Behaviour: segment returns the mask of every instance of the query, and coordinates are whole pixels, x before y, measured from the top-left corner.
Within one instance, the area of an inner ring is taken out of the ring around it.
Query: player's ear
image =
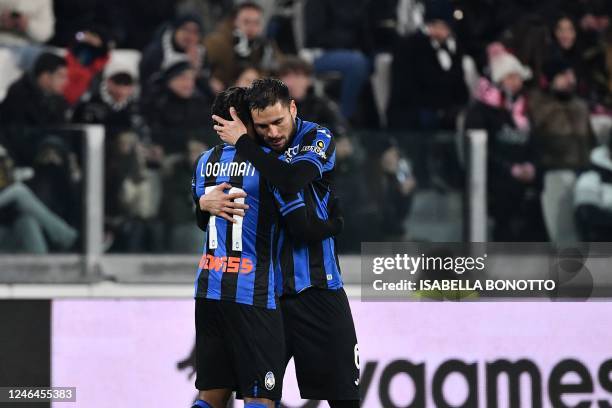
[[[295,102],[296,101],[292,99],[290,102],[289,108],[291,115],[294,120],[297,116],[297,106]]]

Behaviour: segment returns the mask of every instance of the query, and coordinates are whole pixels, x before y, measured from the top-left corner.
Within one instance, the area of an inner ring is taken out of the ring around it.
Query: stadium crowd
[[[493,241],[612,240],[612,162],[608,136],[612,121],[612,3],[605,0],[264,0],[259,2],[223,0],[0,0],[0,251],[41,253],[78,250],[83,240],[81,232],[83,175],[82,139],[69,124],[101,124],[105,126],[105,251],[197,253],[202,237],[194,222],[190,185],[194,161],[200,152],[218,142],[209,113],[215,94],[232,85],[247,86],[256,78],[272,75],[284,80],[297,103],[299,117],[329,127],[336,139],[336,182],[346,222],[340,245],[342,251],[358,251],[360,241],[403,240],[407,235],[406,223],[417,187],[446,191],[463,189],[462,140],[467,129],[485,129],[488,134],[488,207]]]

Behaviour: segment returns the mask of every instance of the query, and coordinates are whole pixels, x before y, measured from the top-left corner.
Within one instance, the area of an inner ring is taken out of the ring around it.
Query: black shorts
[[[300,393],[302,399],[329,400],[359,400],[359,363],[357,339],[348,299],[344,289],[333,290],[310,288],[300,293],[282,297],[281,303],[287,346],[287,363],[293,356]]]
[[[285,369],[285,343],[281,313],[279,309],[273,310],[231,302],[196,298],[195,320],[196,324],[196,386],[197,390],[226,389],[235,390],[241,397],[264,398],[276,401],[280,400]]]

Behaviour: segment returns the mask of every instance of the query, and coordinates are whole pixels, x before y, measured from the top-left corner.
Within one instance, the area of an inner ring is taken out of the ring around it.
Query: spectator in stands
[[[539,175],[536,167],[527,109],[526,99],[523,93],[523,82],[531,77],[531,71],[520,63],[517,58],[498,45],[490,47],[490,69],[492,82],[485,78],[481,79],[475,102],[468,110],[465,125],[466,129],[484,129],[488,135],[488,168],[487,179],[488,183],[489,213],[494,221],[493,239],[497,241],[541,241],[546,239],[540,206]]]
[[[78,237],[78,232],[41,202],[39,198],[23,183],[14,179],[12,161],[6,149],[0,145],[0,252],[17,253],[21,252],[28,253],[43,254],[49,252],[50,246],[54,249],[65,250],[71,249]]]
[[[146,148],[139,142],[137,134],[130,132],[123,132],[114,140],[107,169],[106,182],[107,199],[106,206],[106,223],[109,228],[112,242],[111,251],[122,252],[160,252],[163,247],[163,225],[157,220],[162,194],[161,180],[157,170],[147,166],[146,159]]]
[[[609,198],[609,194],[612,189],[612,161],[610,143],[593,149],[590,158],[590,168],[579,177],[575,188],[574,201],[577,227],[583,241],[590,242],[612,242],[612,202]]]
[[[188,140],[184,151],[166,162],[164,166],[163,183],[163,195],[160,212],[164,221],[167,239],[166,248],[175,253],[193,253],[202,249],[202,232],[193,221],[194,207],[192,193],[189,184],[184,182],[192,177],[194,164],[201,153],[207,149],[206,145],[199,140]]]
[[[573,19],[567,15],[562,15],[556,19],[553,25],[553,42],[552,51],[550,57],[563,59],[570,65],[575,74],[577,83],[576,89],[580,96],[587,96],[587,86],[584,79],[585,75],[584,60],[584,50],[579,39],[578,33]]]
[[[558,169],[569,169],[577,171],[584,169],[588,164],[590,151],[593,146],[593,136],[591,131],[589,110],[585,101],[576,95],[576,77],[570,64],[558,56],[545,63],[544,70],[547,86],[542,90],[537,90],[531,93],[529,99],[529,115],[532,128],[531,132],[538,157],[537,161],[543,170]]]
[[[366,141],[367,157],[365,172],[365,182],[370,199],[375,207],[375,212],[377,220],[375,229],[368,232],[368,239],[384,241],[402,241],[406,232],[405,227],[405,222],[410,212],[412,204],[412,194],[416,186],[415,180],[411,173],[410,167],[407,161],[402,155],[397,144],[394,139],[386,138],[371,138]]]
[[[297,105],[299,116],[306,120],[315,122],[330,129],[336,137],[346,136],[347,131],[347,125],[346,121],[335,102],[324,96],[317,96],[314,91],[312,85],[312,74],[313,70],[311,65],[305,61],[297,57],[286,57],[281,64],[278,73],[280,79],[286,84],[289,89],[290,95],[295,101]]]
[[[50,39],[53,34],[54,16],[51,0],[31,0],[27,1],[11,0],[0,0],[0,44],[5,46],[8,45],[15,45],[22,46],[30,44],[41,44]]]
[[[185,142],[191,137],[201,139],[203,133],[211,130],[210,108],[210,100],[204,95],[200,93],[196,86],[196,72],[187,59],[175,63],[165,70],[159,83],[149,97],[145,99],[142,112],[145,120],[152,130],[152,140],[163,148],[167,152],[175,153],[184,151]]]
[[[362,150],[358,140],[347,136],[335,136],[336,142],[336,165],[335,169],[336,191],[344,221],[344,228],[337,243],[341,252],[359,253],[361,249],[361,241],[376,240],[371,231],[377,231],[380,227],[378,217],[378,208],[364,181],[365,177],[365,171]]]
[[[306,33],[305,47],[316,51],[313,64],[316,73],[339,72],[342,76],[342,82],[340,100],[341,113],[348,119],[353,119],[362,89],[369,76],[372,64],[369,57],[373,47],[371,35],[368,25],[369,0],[308,0],[305,6],[305,29]]]
[[[33,192],[48,208],[71,225],[77,228],[81,225],[81,197],[80,193],[81,183],[81,171],[78,164],[76,155],[60,137],[54,136],[48,136],[40,142],[36,149],[36,153],[33,164],[34,176],[28,183]]]
[[[584,55],[585,60],[584,64],[591,108],[592,111],[612,115],[612,58],[609,57],[612,55],[612,27],[605,32],[605,33],[595,45],[585,50]]]
[[[393,54],[391,97],[389,108],[389,125],[396,129],[408,128],[419,130],[445,129],[453,131],[456,127],[456,119],[458,114],[468,101],[468,92],[464,77],[462,62],[464,56],[461,46],[453,35],[452,28],[453,21],[452,8],[446,0],[426,2],[425,21],[425,28],[404,39],[399,40]]]
[[[544,89],[532,92],[529,96],[529,114],[532,127],[532,135],[537,161],[543,177],[543,192],[541,198],[544,217],[548,231],[549,238],[554,242],[577,240],[572,195],[577,174],[588,166],[590,150],[594,145],[594,138],[591,130],[589,109],[587,103],[576,94],[576,81],[574,73],[568,62],[558,57],[555,57],[544,64],[544,72],[547,85]]]
[[[92,26],[86,30],[77,32],[73,42],[69,48],[66,57],[68,73],[68,85],[64,92],[64,96],[70,105],[75,105],[81,97],[89,88],[92,82],[97,75],[101,74],[103,70],[110,58],[110,51],[114,46],[108,35],[107,31],[102,27],[98,27]]]
[[[582,13],[579,23],[586,48],[597,47],[601,40],[602,35],[610,28],[610,16],[612,13],[612,4],[607,0],[583,0]]]
[[[27,1],[13,0],[0,0],[0,47],[9,47],[14,54],[16,65],[23,70],[30,69],[35,59],[41,51],[41,45],[50,39],[53,34],[54,22],[54,16],[52,4],[52,0],[31,0]]]
[[[145,91],[151,82],[159,78],[165,69],[179,61],[189,60],[195,71],[202,91],[206,91],[208,84],[208,73],[205,64],[205,50],[201,44],[203,28],[201,21],[197,15],[185,14],[178,17],[167,27],[161,31],[159,36],[154,39],[144,50],[140,64],[140,79]]]
[[[76,107],[72,119],[73,123],[94,123],[103,124],[113,132],[139,127],[141,123],[138,110],[136,78],[129,68],[119,66],[104,71],[104,77],[101,81],[94,84],[94,88],[84,95],[81,101]]]
[[[264,30],[262,9],[257,3],[246,1],[237,5],[230,18],[218,26],[217,30],[206,36],[204,40],[208,58],[212,71],[212,76],[223,83],[226,88],[234,83],[245,66],[254,66],[260,70],[270,72],[275,71],[278,67],[280,52],[274,42],[264,37]]]
[[[264,76],[261,70],[254,66],[247,66],[242,70],[238,76],[234,86],[243,87],[250,87],[254,81],[263,77]]]
[[[0,106],[0,123],[6,125],[41,126],[56,125],[66,123],[67,117],[67,105],[63,95],[68,81],[66,63],[65,59],[54,54],[48,53],[42,53],[36,61],[32,73],[27,72],[17,81],[10,86],[6,97]]]

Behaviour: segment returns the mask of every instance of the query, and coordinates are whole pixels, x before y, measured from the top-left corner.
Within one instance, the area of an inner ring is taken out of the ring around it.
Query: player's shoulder
[[[201,153],[196,161],[196,163],[203,161],[208,161],[214,154],[219,155],[223,153],[235,150],[235,146],[224,143],[213,146],[212,148],[211,148]]]
[[[332,140],[333,136],[332,132],[327,128],[316,123],[302,120],[300,124],[300,128],[302,135],[301,139],[303,144],[310,144],[317,140]]]

